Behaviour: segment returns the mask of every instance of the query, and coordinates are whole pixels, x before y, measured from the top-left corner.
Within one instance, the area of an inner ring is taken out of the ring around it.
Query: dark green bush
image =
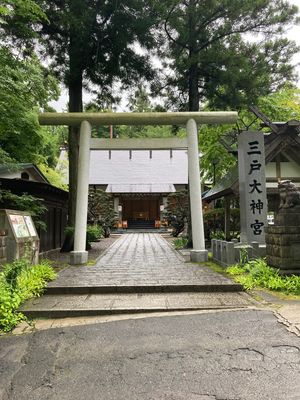
[[[100,225],[88,225],[87,228],[87,243],[95,242],[96,241],[100,239],[103,235],[103,231]]]

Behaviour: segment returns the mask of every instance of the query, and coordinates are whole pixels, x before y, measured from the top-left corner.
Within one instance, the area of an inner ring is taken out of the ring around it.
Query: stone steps
[[[253,306],[255,302],[245,293],[240,292],[230,293],[208,293],[200,292],[198,293],[182,292],[180,293],[145,293],[111,294],[59,295],[45,295],[36,299],[32,299],[22,306],[20,311],[28,317],[33,318],[58,318],[102,315],[123,314],[161,312],[216,309],[245,308]]]
[[[56,280],[48,284],[46,294],[40,298],[28,301],[21,309],[27,316],[34,317],[59,318],[77,316],[153,312],[184,310],[194,310],[239,307],[244,307],[247,303],[241,286],[228,278],[213,271],[204,265],[185,263],[182,258],[166,241],[156,234],[124,235],[114,243],[95,265],[89,266],[73,266],[62,270]]]
[[[87,285],[81,284],[82,285],[60,284],[57,282],[48,285],[46,292],[47,295],[68,295],[109,294],[148,293],[170,293],[193,292],[210,293],[223,292],[238,292],[243,291],[243,287],[239,284],[228,280],[228,282],[217,283],[189,284],[176,284],[171,282],[164,284],[161,283],[156,285],[152,284],[137,284],[133,282],[131,284],[121,285],[90,285],[92,284]]]

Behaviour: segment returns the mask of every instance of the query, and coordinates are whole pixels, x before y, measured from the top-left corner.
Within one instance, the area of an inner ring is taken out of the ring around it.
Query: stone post
[[[264,245],[265,242],[265,227],[267,227],[267,202],[266,189],[265,166],[264,141],[264,136],[262,132],[250,131],[243,131],[238,138],[238,155],[239,177],[240,207],[240,215],[241,227],[240,242],[249,244],[254,241]]]
[[[193,248],[191,251],[191,261],[198,262],[208,261],[208,252],[205,248],[205,243],[203,221],[200,176],[199,160],[198,137],[198,132],[196,123],[194,119],[189,119],[186,126],[188,141],[188,166],[189,188],[190,198],[191,216],[192,230]]]
[[[83,121],[80,128],[79,154],[78,165],[78,177],[77,190],[76,211],[75,222],[74,245],[74,251],[71,252],[70,257],[70,264],[83,264],[87,262],[88,258],[88,253],[86,250],[86,235],[87,223],[88,201],[89,179],[89,170],[90,148],[91,126],[89,122]]]

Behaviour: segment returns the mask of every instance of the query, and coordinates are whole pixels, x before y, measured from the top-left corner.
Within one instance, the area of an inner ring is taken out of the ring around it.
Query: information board
[[[31,216],[25,215],[24,215],[24,219],[27,226],[28,230],[30,234],[30,236],[37,236],[37,235]]]
[[[11,214],[9,214],[9,216],[11,223],[12,227],[17,238],[22,238],[31,236],[28,229],[25,221],[23,215]]]

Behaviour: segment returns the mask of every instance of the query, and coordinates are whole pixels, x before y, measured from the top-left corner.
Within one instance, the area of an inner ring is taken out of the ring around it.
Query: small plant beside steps
[[[29,261],[22,259],[4,265],[0,274],[0,332],[8,332],[14,328],[19,322],[26,319],[24,315],[17,311],[23,302],[33,297],[38,297],[43,293],[48,281],[56,279],[56,274],[48,261],[44,260],[39,265],[31,265]]]
[[[227,268],[226,272],[233,277],[235,281],[243,285],[246,290],[250,290],[259,287],[275,291],[279,291],[289,295],[300,295],[300,276],[290,275],[292,276],[281,276],[278,269],[273,268],[267,265],[266,260],[263,258],[252,260],[247,260],[247,257],[243,257],[243,261],[241,263],[233,265]]]

